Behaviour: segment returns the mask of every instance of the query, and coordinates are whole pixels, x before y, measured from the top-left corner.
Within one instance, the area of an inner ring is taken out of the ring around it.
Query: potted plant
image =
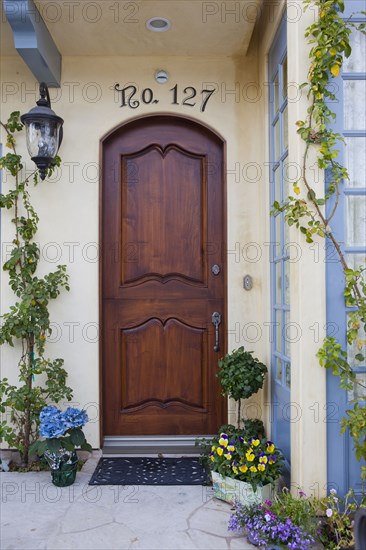
[[[253,352],[245,351],[243,346],[242,346],[219,360],[218,364],[219,368],[219,372],[217,375],[221,383],[223,395],[228,396],[238,402],[238,425],[240,428],[240,421],[241,399],[247,399],[260,390],[263,386],[264,379],[267,372],[267,367],[253,356]]]
[[[259,502],[271,496],[273,484],[279,476],[283,460],[282,455],[272,442],[265,439],[265,433],[263,423],[260,419],[244,420],[244,425],[240,428],[241,400],[248,398],[262,388],[267,367],[253,356],[253,352],[245,351],[243,346],[218,360],[219,371],[217,375],[221,383],[223,395],[229,396],[238,403],[238,428],[230,424],[222,427],[218,436],[213,439],[207,462],[211,471],[214,493],[216,497],[229,502],[239,501],[244,503]]]
[[[283,455],[270,440],[253,437],[248,439],[231,437],[226,433],[222,432],[219,436],[213,439],[208,461],[212,477],[214,493],[216,497],[231,503],[240,502],[244,504],[257,503],[270,498],[273,490],[273,486],[280,474],[283,463]]]
[[[88,417],[85,411],[75,408],[69,407],[63,412],[52,405],[43,408],[40,414],[40,423],[39,430],[40,436],[46,439],[36,441],[31,447],[29,451],[45,457],[51,469],[52,483],[57,486],[64,487],[72,484],[75,480],[78,462],[78,458],[76,452],[77,447],[83,450],[91,452],[92,448],[87,442],[84,434],[81,428],[87,423]]]
[[[314,546],[315,540],[311,533],[306,530],[303,525],[298,525],[292,518],[288,516],[286,511],[277,513],[272,510],[272,501],[267,501],[262,504],[253,504],[249,506],[243,506],[237,503],[233,514],[231,515],[228,528],[233,531],[245,532],[248,542],[256,546],[270,550],[278,550],[289,548],[296,550],[306,550]]]

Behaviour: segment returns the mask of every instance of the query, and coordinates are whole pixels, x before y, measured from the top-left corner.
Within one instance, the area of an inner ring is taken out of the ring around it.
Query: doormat
[[[110,458],[101,458],[92,477],[88,485],[197,485],[207,484],[208,479],[207,474],[204,468],[200,463],[198,458],[192,457],[170,458],[132,457],[114,457]]]

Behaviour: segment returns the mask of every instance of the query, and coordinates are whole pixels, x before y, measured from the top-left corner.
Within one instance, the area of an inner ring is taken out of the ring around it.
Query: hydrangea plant
[[[40,414],[40,418],[39,435],[45,439],[36,441],[31,447],[30,451],[36,453],[41,456],[48,452],[53,453],[57,453],[65,451],[74,452],[77,446],[83,450],[91,452],[93,448],[87,442],[84,434],[81,428],[88,422],[88,417],[86,412],[77,408],[68,407],[64,412],[53,406],[48,406],[43,408]]]

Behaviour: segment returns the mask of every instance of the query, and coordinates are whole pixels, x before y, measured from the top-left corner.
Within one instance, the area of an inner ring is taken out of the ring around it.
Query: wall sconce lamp
[[[21,122],[25,125],[26,131],[27,147],[31,158],[38,167],[41,180],[45,179],[47,171],[56,155],[62,142],[63,134],[62,126],[64,121],[51,109],[51,103],[48,88],[46,83],[42,82],[39,89],[40,93],[40,98],[37,102],[37,107],[32,108],[29,112],[21,116]]]

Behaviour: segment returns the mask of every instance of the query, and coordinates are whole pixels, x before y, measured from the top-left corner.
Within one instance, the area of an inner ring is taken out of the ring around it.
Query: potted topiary
[[[260,390],[263,386],[264,379],[267,372],[267,367],[253,356],[253,352],[245,351],[243,346],[220,359],[218,363],[219,369],[218,377],[222,387],[222,394],[235,400],[238,404],[238,427],[240,427],[240,421],[241,399],[247,399]]]
[[[238,403],[237,415],[238,421],[238,426],[229,425],[221,427],[219,434],[211,442],[211,450],[207,462],[211,471],[214,493],[216,497],[229,502],[239,501],[245,504],[261,502],[271,497],[273,485],[280,475],[283,459],[281,451],[275,448],[274,444],[266,439],[263,423],[260,419],[246,420],[241,427],[241,400],[249,398],[263,387],[264,378],[267,372],[267,367],[253,356],[253,352],[245,351],[243,346],[219,360],[219,371],[217,375],[221,383],[223,395],[228,396]]]

